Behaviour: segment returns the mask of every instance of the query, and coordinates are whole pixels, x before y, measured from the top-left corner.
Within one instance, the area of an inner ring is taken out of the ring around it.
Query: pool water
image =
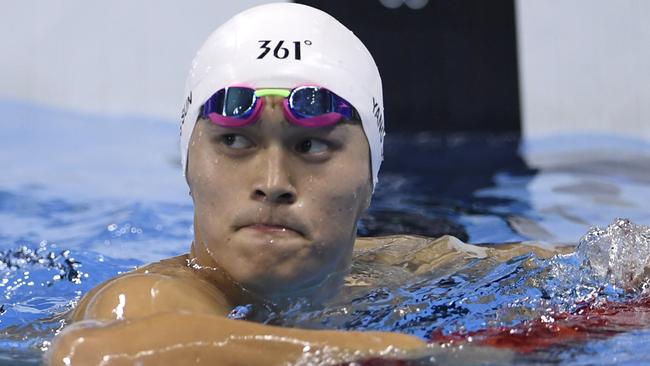
[[[468,242],[478,244],[531,241],[547,248],[576,244],[584,236],[579,252],[546,259],[527,251],[503,259],[462,257],[416,274],[405,269],[364,260],[373,253],[358,253],[348,285],[339,296],[318,309],[299,300],[282,309],[271,306],[255,315],[256,320],[299,327],[402,331],[428,339],[438,333],[441,338],[472,333],[478,340],[486,329],[517,327],[553,314],[574,313],[581,302],[600,303],[634,301],[644,296],[643,249],[649,236],[645,227],[650,221],[645,204],[650,196],[650,144],[629,138],[597,135],[558,136],[523,142],[513,135],[460,134],[441,136],[431,133],[389,134],[385,146],[386,159],[372,205],[359,226],[360,236],[411,234],[432,237],[450,234]],[[89,115],[11,101],[0,101],[0,141],[0,290],[3,296],[0,306],[0,363],[37,365],[55,332],[63,326],[63,315],[89,289],[109,278],[143,264],[187,252],[192,236],[192,208],[178,159],[178,127],[170,121]],[[601,364],[650,362],[650,351],[644,351],[650,335],[650,322],[639,321],[605,337],[594,337],[526,352],[487,346],[478,342],[439,342],[413,363],[498,364]],[[585,236],[593,225],[604,229]]]

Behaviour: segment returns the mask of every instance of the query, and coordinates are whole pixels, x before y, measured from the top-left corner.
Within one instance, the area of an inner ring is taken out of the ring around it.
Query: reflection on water
[[[313,328],[396,330],[428,338],[438,331],[445,335],[466,334],[497,326],[515,327],[553,312],[575,314],[579,302],[622,302],[636,299],[644,290],[646,276],[644,258],[648,259],[648,228],[621,220],[607,227],[615,217],[627,217],[639,225],[650,222],[644,203],[650,195],[650,174],[647,143],[617,141],[631,149],[623,155],[608,154],[612,146],[594,143],[572,149],[597,149],[601,154],[595,162],[578,153],[580,160],[559,157],[552,142],[541,142],[527,163],[517,153],[520,143],[511,136],[440,136],[421,134],[414,136],[387,136],[386,160],[371,208],[358,228],[361,235],[412,234],[435,237],[449,233],[471,243],[498,243],[530,240],[547,250],[558,243],[575,245],[586,231],[576,253],[549,258],[549,251],[542,248],[503,245],[485,246],[487,256],[450,249],[444,241],[411,240],[408,249],[391,244],[360,250],[342,293],[320,309],[298,302],[287,308],[259,312],[254,316],[262,321]],[[38,364],[41,351],[62,323],[61,315],[75,303],[83,293],[107,279],[141,264],[186,252],[192,236],[192,207],[177,163],[177,125],[158,121],[100,118],[18,104],[0,103],[3,112],[0,161],[0,262],[2,298],[0,304],[0,362]],[[467,343],[462,346],[433,345],[420,359],[424,365],[433,357],[437,362],[500,364],[512,362],[588,364],[616,360],[643,362],[650,357],[644,350],[648,331],[635,328],[605,339],[582,341],[568,348],[553,347],[526,354]],[[604,154],[617,161],[616,166],[602,163]],[[10,123],[28,116],[31,123]],[[589,231],[596,224],[603,228]]]
[[[321,309],[310,311],[301,302],[279,315],[284,323],[299,327],[380,330],[390,329],[412,334],[427,339],[435,332],[473,331],[496,326],[511,326],[546,315],[565,312],[574,312],[586,303],[593,304],[605,301],[635,301],[646,295],[650,276],[646,268],[650,268],[650,256],[642,254],[650,243],[649,228],[619,219],[606,228],[595,228],[582,238],[576,252],[572,252],[571,248],[559,248],[560,253],[539,248],[520,245],[501,245],[487,247],[485,259],[449,247],[446,240],[419,240],[415,243],[386,244],[376,249],[357,252],[352,272],[341,295]]]

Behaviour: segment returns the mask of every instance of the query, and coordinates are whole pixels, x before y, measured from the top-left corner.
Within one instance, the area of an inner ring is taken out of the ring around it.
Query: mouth
[[[239,227],[239,230],[249,230],[261,234],[279,236],[303,236],[302,232],[296,228],[284,224],[276,223],[254,223],[246,225]]]

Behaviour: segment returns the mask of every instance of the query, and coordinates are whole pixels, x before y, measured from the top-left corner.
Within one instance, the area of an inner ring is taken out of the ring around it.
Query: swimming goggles
[[[241,127],[256,122],[263,109],[265,96],[284,96],[283,107],[284,114],[289,122],[304,127],[324,127],[334,125],[344,117],[350,120],[360,121],[359,114],[351,104],[328,89],[316,86],[300,86],[291,90],[274,88],[256,89],[241,86],[225,87],[213,94],[204,104],[201,111],[201,117],[208,119],[218,125],[225,127]]]

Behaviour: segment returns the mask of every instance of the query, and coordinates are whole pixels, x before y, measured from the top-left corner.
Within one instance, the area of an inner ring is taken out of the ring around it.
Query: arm
[[[244,364],[251,365],[267,364],[272,365],[298,361],[306,349],[313,354],[319,350],[322,357],[329,352],[331,357],[341,357],[337,362],[378,354],[392,345],[404,349],[419,348],[425,344],[417,338],[393,333],[320,331],[275,327],[244,321],[231,320],[220,316],[174,312],[161,312],[137,319],[113,322],[97,326],[91,325],[74,326],[60,334],[53,344],[49,360],[54,365],[130,365],[140,361],[144,365],[178,365],[190,363],[200,365]],[[356,350],[362,353],[355,355]]]
[[[369,356],[371,352],[378,352],[391,345],[406,349],[416,348],[425,344],[415,337],[391,333],[371,333],[305,330],[276,327],[244,321],[231,320],[225,317],[230,308],[226,300],[216,289],[195,278],[182,278],[153,274],[130,274],[104,284],[83,299],[73,315],[73,319],[80,321],[68,327],[56,337],[46,357],[46,364],[57,365],[130,365],[141,361],[145,365],[176,365],[191,362],[195,364],[279,364],[299,360],[305,349],[324,352],[334,347],[349,355],[357,351]]]

